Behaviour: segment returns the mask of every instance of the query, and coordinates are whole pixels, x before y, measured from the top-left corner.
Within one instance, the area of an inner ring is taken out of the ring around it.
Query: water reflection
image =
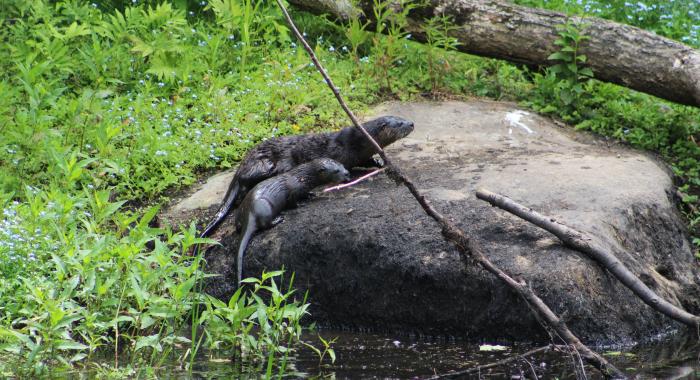
[[[319,365],[318,358],[311,350],[303,349],[290,359],[287,378],[372,379],[424,379],[495,362],[531,350],[537,346],[521,344],[506,344],[508,349],[501,351],[479,351],[480,345],[457,340],[426,337],[410,337],[385,334],[322,330],[320,334],[326,338],[338,337],[334,347],[337,357],[335,365]],[[655,343],[642,345],[630,349],[618,348],[597,348],[597,352],[604,353],[612,363],[635,379],[700,379],[700,345],[688,333],[684,336],[679,334]],[[573,355],[557,352],[530,355],[520,360],[472,375],[446,378],[520,379],[534,378],[533,373],[540,379],[576,379],[574,363],[580,360]],[[211,361],[204,359],[197,363],[191,375],[173,376],[171,378],[186,378],[209,379],[227,378],[256,379],[261,375],[253,372],[245,376],[228,361]],[[591,367],[586,367],[586,375],[589,380],[603,378]],[[310,336],[306,340],[317,347],[321,344]],[[491,344],[503,344],[506,342],[484,342]]]

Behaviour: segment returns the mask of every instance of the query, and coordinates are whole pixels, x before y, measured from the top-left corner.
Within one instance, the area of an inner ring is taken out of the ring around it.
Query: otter
[[[347,168],[381,166],[372,159],[376,151],[360,130],[351,126],[335,132],[282,137],[269,139],[257,145],[248,152],[242,161],[231,182],[220,207],[213,218],[200,235],[201,239],[209,236],[233,208],[237,207],[251,188],[263,180],[288,171],[300,164],[324,157],[335,160]],[[413,131],[414,125],[411,121],[396,116],[383,116],[365,123],[362,125],[382,148],[406,136]]]
[[[236,228],[239,233],[239,243],[237,253],[238,286],[240,287],[242,278],[243,255],[253,234],[257,231],[271,227],[282,221],[278,217],[283,209],[296,206],[297,201],[306,197],[311,189],[324,184],[341,182],[349,179],[349,173],[341,163],[328,158],[320,158],[300,165],[282,174],[265,180],[256,185],[245,197],[236,212],[235,222]]]

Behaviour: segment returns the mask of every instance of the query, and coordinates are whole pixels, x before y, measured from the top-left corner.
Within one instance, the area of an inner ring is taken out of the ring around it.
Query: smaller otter
[[[298,166],[282,174],[265,180],[257,184],[245,197],[236,211],[235,224],[240,235],[237,260],[238,286],[241,286],[242,274],[243,256],[252,235],[259,230],[269,228],[280,222],[278,216],[283,209],[296,206],[297,201],[307,196],[310,190],[320,185],[345,181],[349,179],[349,172],[337,161],[327,158],[319,158]]]

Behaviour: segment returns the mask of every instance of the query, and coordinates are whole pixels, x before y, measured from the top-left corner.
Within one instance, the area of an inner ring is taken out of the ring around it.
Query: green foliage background
[[[168,192],[190,184],[208,172],[233,166],[251,146],[268,137],[336,128],[346,120],[305,54],[292,39],[278,10],[268,2],[249,0],[175,1],[3,1],[0,6],[0,200],[3,206],[0,233],[0,341],[6,354],[0,361],[1,373],[45,374],[51,368],[99,368],[106,371],[147,371],[166,357],[179,357],[184,364],[200,346],[219,351],[244,347],[261,353],[255,364],[272,371],[266,353],[286,357],[283,342],[300,334],[298,318],[306,312],[303,303],[270,283],[279,273],[258,284],[260,291],[279,298],[278,305],[245,295],[228,304],[212,301],[197,291],[196,280],[202,277],[199,259],[185,255],[196,238],[193,225],[177,231],[148,226]],[[429,45],[415,44],[404,30],[405,14],[392,16],[378,0],[376,15],[386,21],[371,30],[357,21],[341,26],[298,11],[293,14],[352,107],[360,111],[382,100],[477,96],[517,101],[540,112],[551,114],[572,124],[662,154],[678,175],[686,215],[696,237],[700,226],[700,111],[590,79],[583,60],[562,54],[551,57],[554,69],[535,72],[507,63],[453,52],[458,43],[447,35],[452,27],[448,19],[433,19],[428,26]],[[521,4],[605,17],[646,28],[699,48],[700,5],[695,0],[681,0],[650,5],[617,1],[520,1]],[[585,27],[570,24],[561,30],[562,48],[585,38]],[[99,353],[117,349],[117,367],[100,364]],[[192,321],[206,327],[201,342],[196,333],[182,334]],[[569,59],[580,65],[574,74],[555,69]],[[251,326],[270,326],[265,336],[251,337]],[[278,322],[293,315],[286,325],[265,323],[263,315]],[[197,304],[204,304],[208,311],[197,315]]]

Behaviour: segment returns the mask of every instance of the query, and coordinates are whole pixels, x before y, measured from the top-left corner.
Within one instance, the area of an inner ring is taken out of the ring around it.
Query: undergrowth
[[[252,145],[273,136],[331,129],[345,123],[340,109],[301,49],[293,42],[277,9],[271,3],[252,0],[172,1],[8,1],[0,3],[0,202],[4,210],[0,225],[0,317],[0,373],[34,376],[62,370],[97,371],[105,375],[145,376],[171,359],[190,367],[197,353],[216,358],[239,352],[247,367],[270,375],[286,372],[285,361],[299,343],[306,298],[278,288],[280,273],[268,274],[225,303],[200,293],[201,258],[185,254],[196,241],[194,226],[154,228],[151,222],[170,191],[192,183],[206,172],[233,166]],[[382,100],[451,96],[473,96],[519,101],[540,112],[552,114],[576,126],[660,153],[677,173],[691,227],[699,237],[700,153],[700,111],[590,79],[583,58],[574,52],[552,56],[553,69],[535,72],[504,62],[455,53],[458,43],[447,33],[454,27],[449,19],[435,18],[428,23],[428,45],[416,44],[406,31],[406,13],[392,14],[378,1],[377,14],[384,22],[373,27],[354,21],[340,27],[319,17],[297,12],[293,15],[354,110],[362,110]],[[697,3],[687,0],[632,13],[621,3],[593,8],[595,2],[521,1],[528,4],[604,16],[657,31],[697,47]],[[576,25],[562,26],[560,47],[573,46],[585,39]],[[573,72],[555,68],[572,62],[579,64]],[[333,356],[326,340],[319,356]],[[404,1],[406,11],[416,4]]]

